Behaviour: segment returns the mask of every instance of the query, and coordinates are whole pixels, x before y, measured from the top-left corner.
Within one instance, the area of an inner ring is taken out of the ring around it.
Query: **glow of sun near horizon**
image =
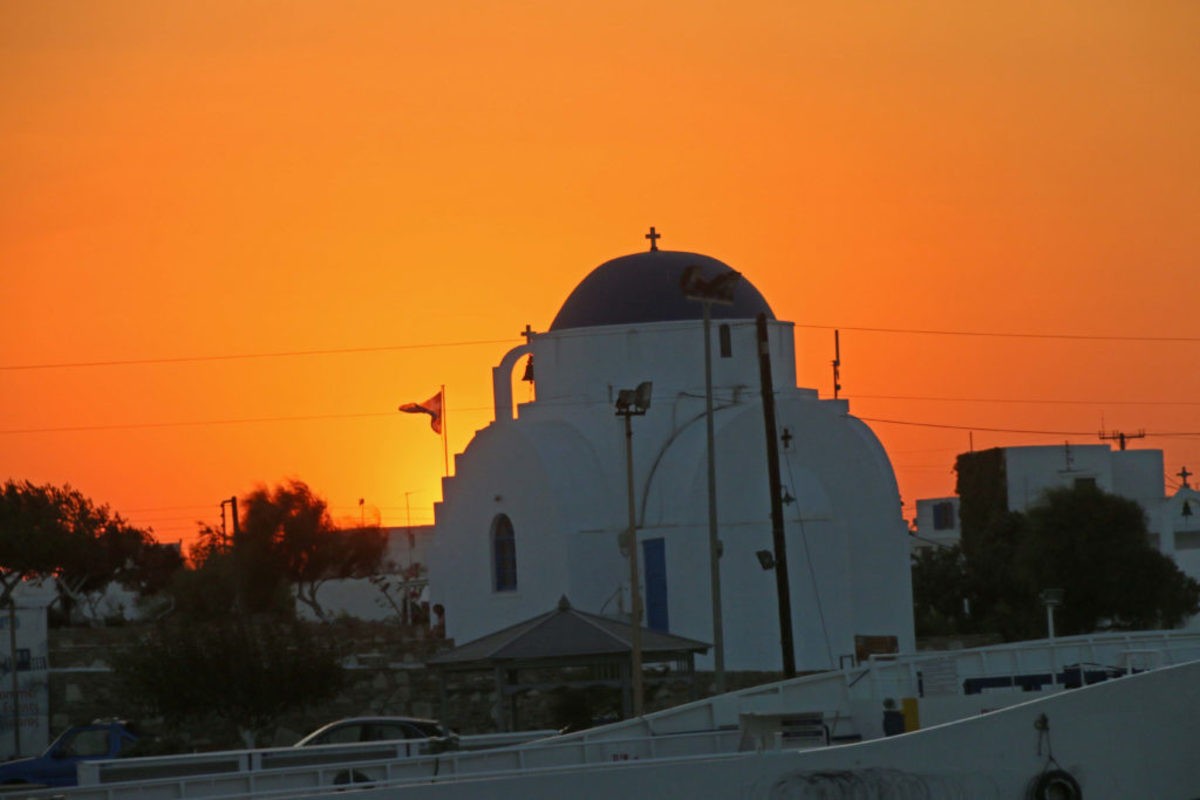
[[[1200,472],[1196,266],[1200,245],[1200,3],[953,3],[661,2],[386,2],[85,0],[0,5],[0,115],[0,477],[71,484],[168,540],[191,538],[197,521],[217,522],[221,499],[293,476],[306,481],[347,520],[369,512],[384,524],[427,523],[441,494],[442,448],[424,419],[395,412],[446,385],[450,450],[458,453],[491,417],[490,370],[527,325],[543,331],[570,290],[599,262],[643,248],[650,224],[664,234],[660,247],[708,253],[741,270],[796,329],[800,384],[831,392],[832,326],[841,328],[842,392],[888,447],[910,519],[915,499],[953,492],[953,455],[972,445],[1095,443],[1100,429],[1151,433],[1133,445],[1164,449],[1168,487],[1184,464]],[[1003,338],[894,332],[919,330],[1149,338],[1143,340]],[[265,358],[163,361],[192,357],[282,353]]]

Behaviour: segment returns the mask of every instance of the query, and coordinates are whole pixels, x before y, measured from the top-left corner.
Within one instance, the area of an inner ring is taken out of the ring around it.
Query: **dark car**
[[[311,733],[296,743],[296,747],[320,745],[348,744],[400,740],[427,740],[429,744],[421,746],[424,752],[434,753],[458,748],[458,735],[435,720],[407,717],[359,717],[339,720],[326,725]]]
[[[59,736],[40,756],[15,760],[0,765],[0,784],[28,784],[50,786],[72,786],[76,784],[76,766],[80,761],[107,760],[127,754],[138,740],[138,735],[128,723],[116,720],[97,720],[91,724],[72,727]]]

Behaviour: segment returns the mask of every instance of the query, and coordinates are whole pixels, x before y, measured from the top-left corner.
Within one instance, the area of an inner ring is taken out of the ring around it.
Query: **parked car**
[[[427,740],[422,745],[422,752],[435,753],[458,748],[458,735],[436,720],[407,717],[358,717],[339,720],[321,727],[296,743],[296,747],[337,744],[347,744],[399,740]]]
[[[71,727],[54,740],[40,756],[20,759],[0,764],[0,784],[29,784],[47,786],[74,786],[77,782],[76,765],[82,761],[114,759],[128,754],[140,737],[128,723],[118,720],[97,720],[90,724]]]

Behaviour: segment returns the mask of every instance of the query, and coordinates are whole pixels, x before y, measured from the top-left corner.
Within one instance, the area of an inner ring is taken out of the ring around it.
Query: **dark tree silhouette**
[[[966,632],[966,615],[962,601],[968,596],[964,555],[959,546],[926,548],[912,555],[914,621],[918,636],[937,636],[958,634]]]
[[[148,532],[130,525],[105,505],[98,505],[71,487],[7,481],[0,495],[0,605],[7,604],[15,587],[26,578],[55,578],[62,596],[76,602],[87,602],[114,582],[150,594],[165,585],[171,573],[182,565],[182,559],[174,548],[156,544]]]
[[[116,689],[127,706],[160,718],[174,731],[207,717],[215,717],[234,727],[245,747],[256,747],[281,715],[322,701],[336,694],[343,685],[344,672],[332,642],[315,636],[309,626],[296,622],[282,622],[276,618],[235,616],[224,620],[202,623],[181,619],[158,624],[152,632],[112,659]]]
[[[1090,632],[1103,627],[1118,629],[1169,628],[1177,626],[1200,607],[1200,584],[1183,574],[1172,560],[1150,544],[1144,512],[1135,501],[1104,492],[1093,485],[1048,490],[1039,503],[1028,511],[1029,528],[1018,549],[1017,561],[1028,592],[1036,596],[1043,588],[1064,588],[1064,602],[1056,613],[1057,628],[1064,634]]]
[[[1039,594],[1050,587],[1064,589],[1064,601],[1056,613],[1056,633],[1079,634],[1105,629],[1175,628],[1200,609],[1200,586],[1150,543],[1144,513],[1137,503],[1084,483],[1076,487],[1051,489],[1025,514],[1009,511],[990,493],[983,493],[981,502],[969,503],[967,495],[962,495],[963,558],[954,558],[949,552],[921,554],[913,558],[914,610],[919,636],[949,633],[1000,633],[1007,641],[1046,636],[1046,616]],[[970,616],[957,611],[965,598],[970,603]]]
[[[238,532],[227,541],[223,534],[211,528],[202,529],[200,540],[190,553],[198,569],[194,581],[210,585],[217,592],[205,598],[189,591],[190,603],[208,617],[227,599],[233,608],[248,613],[280,611],[282,598],[293,591],[295,599],[309,606],[320,620],[327,617],[316,596],[322,584],[332,579],[370,577],[380,569],[387,537],[379,527],[340,529],[332,522],[326,502],[301,481],[293,479],[270,490],[263,485],[240,500],[242,513]]]

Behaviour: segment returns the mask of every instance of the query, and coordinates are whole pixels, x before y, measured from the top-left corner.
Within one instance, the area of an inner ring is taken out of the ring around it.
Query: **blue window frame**
[[[515,591],[517,587],[517,568],[515,546],[515,532],[511,521],[507,515],[499,514],[494,518],[491,528],[491,537],[494,591]]]

